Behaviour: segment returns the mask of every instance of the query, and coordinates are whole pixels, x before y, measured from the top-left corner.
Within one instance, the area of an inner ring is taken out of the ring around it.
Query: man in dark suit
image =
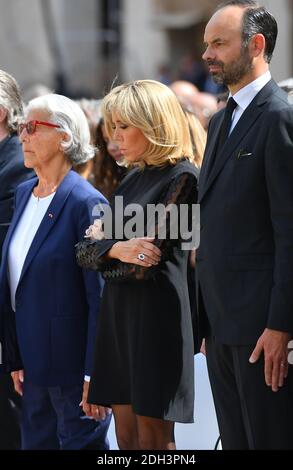
[[[293,419],[293,372],[288,365],[288,345],[293,329],[293,110],[286,95],[271,78],[269,67],[277,36],[277,23],[269,12],[251,0],[226,2],[220,6],[207,24],[204,38],[206,49],[203,56],[215,81],[229,86],[230,96],[226,110],[222,110],[213,117],[209,126],[208,139],[199,185],[199,202],[201,206],[201,241],[197,256],[199,327],[202,336],[206,338],[207,361],[222,443],[224,449],[293,449],[292,423]]]
[[[3,242],[12,218],[14,201],[14,193],[17,186],[22,182],[34,176],[34,171],[24,168],[22,148],[16,133],[16,126],[18,118],[22,116],[22,102],[19,88],[14,78],[4,71],[0,70],[0,261]],[[0,449],[16,449],[20,447],[19,434],[19,428],[16,415],[19,399],[13,389],[12,382],[10,376],[0,374]]]

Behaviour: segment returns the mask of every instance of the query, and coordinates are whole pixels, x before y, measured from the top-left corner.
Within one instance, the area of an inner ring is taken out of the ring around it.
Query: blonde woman
[[[106,233],[98,233],[97,227],[91,227],[87,235],[94,238],[80,243],[77,252],[78,261],[84,267],[101,270],[106,281],[102,301],[97,333],[94,367],[89,390],[88,402],[97,405],[110,404],[114,413],[117,438],[120,449],[174,449],[174,422],[189,423],[193,421],[194,388],[193,367],[194,346],[186,275],[188,251],[182,250],[180,237],[172,237],[171,215],[166,211],[155,220],[146,213],[151,204],[161,203],[165,209],[170,203],[179,210],[183,203],[190,213],[192,204],[196,201],[196,170],[187,122],[178,100],[170,89],[161,83],[149,80],[141,80],[115,87],[105,98],[102,106],[105,125],[110,136],[118,144],[126,166],[132,168],[120,185],[112,202],[113,223],[119,219],[119,206],[123,200],[124,224],[116,224],[113,234],[123,230],[119,237],[109,238]],[[135,235],[131,238],[127,232],[130,222],[130,205],[138,204],[144,217],[144,226],[138,231],[138,218]],[[96,407],[92,405],[86,412],[97,418]],[[159,230],[166,223],[166,235],[161,238]],[[144,237],[151,234],[151,238]]]

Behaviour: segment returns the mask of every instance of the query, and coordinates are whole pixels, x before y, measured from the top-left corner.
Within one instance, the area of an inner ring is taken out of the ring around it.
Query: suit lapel
[[[208,177],[208,170],[210,166],[210,162],[213,157],[218,139],[220,130],[222,123],[224,115],[224,110],[221,117],[215,125],[215,127],[209,135],[209,143],[206,148],[205,154],[202,165],[199,178],[199,190],[198,188],[199,193],[198,198],[200,200],[204,192]]]
[[[18,284],[18,288],[33,259],[36,255],[41,246],[54,226],[73,187],[76,183],[78,179],[78,175],[70,170],[58,188],[56,193],[44,216],[44,217],[37,231],[29,250],[24,263],[20,279]]]
[[[212,185],[235,150],[255,122],[263,112],[263,106],[276,87],[278,89],[276,84],[272,79],[257,95],[245,111],[236,125],[219,154],[217,156],[214,164],[209,175],[206,175],[206,170],[204,171],[202,184],[199,184],[199,196],[198,201],[200,202]],[[223,117],[219,122],[212,140],[211,144],[207,150],[207,154],[205,158],[211,158],[212,154],[215,150],[217,140]],[[208,168],[208,160],[206,166]]]

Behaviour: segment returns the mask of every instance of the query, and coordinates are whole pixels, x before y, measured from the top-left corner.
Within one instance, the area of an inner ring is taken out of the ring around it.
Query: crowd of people
[[[279,31],[275,18],[254,0],[229,0],[217,7],[205,28],[203,58],[217,87],[228,91],[218,97],[199,91],[195,85],[183,79],[167,85],[147,78],[116,86],[101,100],[77,102],[49,91],[28,101],[24,109],[19,86],[13,77],[0,69],[0,247],[2,253],[0,271],[0,449],[108,450],[107,432],[113,415],[119,449],[175,450],[175,422],[192,423],[194,418],[194,354],[205,353],[223,450],[293,449],[290,427],[293,417],[293,374],[288,359],[288,344],[293,334],[293,121],[292,90],[279,87],[271,76],[269,66]],[[200,205],[200,231],[195,209]]]

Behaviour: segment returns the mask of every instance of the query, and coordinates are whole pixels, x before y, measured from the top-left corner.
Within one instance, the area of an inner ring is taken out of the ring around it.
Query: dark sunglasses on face
[[[21,123],[18,125],[17,132],[19,137],[25,128],[27,132],[27,134],[32,135],[35,133],[37,125],[39,125],[56,128],[60,128],[60,126],[59,125],[43,121],[33,120],[26,123]]]

